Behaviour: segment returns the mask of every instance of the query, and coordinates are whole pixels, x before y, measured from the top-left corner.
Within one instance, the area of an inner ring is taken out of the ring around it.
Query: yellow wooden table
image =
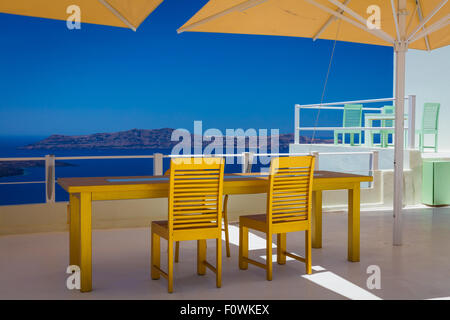
[[[58,178],[58,184],[70,194],[70,265],[79,265],[81,273],[81,292],[92,291],[92,201],[103,200],[114,200],[156,198],[168,197],[168,177],[154,176],[156,177],[147,176],[143,177],[100,177],[78,178]],[[348,260],[355,262],[360,261],[360,183],[372,181],[373,177],[326,171],[316,171],[314,175],[313,194],[312,244],[314,248],[322,248],[322,190],[329,190],[348,189]],[[224,194],[250,194],[265,193],[267,186],[267,177],[263,175],[253,174],[226,174],[224,184]]]

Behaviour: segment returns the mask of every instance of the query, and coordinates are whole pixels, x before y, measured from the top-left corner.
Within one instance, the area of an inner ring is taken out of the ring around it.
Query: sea
[[[153,159],[104,159],[100,160],[64,160],[63,162],[71,166],[56,166],[55,171],[56,179],[66,177],[133,176],[144,176],[153,174]],[[171,153],[171,149],[100,149],[40,150],[29,150],[19,148],[27,145],[36,142],[46,137],[0,137],[0,158],[27,157],[43,157],[52,153],[55,157],[70,156],[109,156],[132,155],[152,155],[157,152],[167,155]],[[45,183],[21,184],[1,184],[8,182],[34,182],[45,181],[45,167],[43,166],[25,168],[23,175],[0,178],[0,206],[7,205],[45,203]],[[56,183],[55,201],[68,201],[68,194]],[[241,165],[235,162],[226,161],[225,173],[241,172]],[[258,162],[252,166],[252,172],[259,172],[268,166]],[[163,158],[163,171],[170,168],[170,158]],[[288,150],[280,149],[279,152],[288,152]]]

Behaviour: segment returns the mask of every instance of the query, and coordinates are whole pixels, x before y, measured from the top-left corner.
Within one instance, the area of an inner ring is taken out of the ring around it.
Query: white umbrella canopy
[[[396,59],[395,69],[395,145],[394,168],[394,230],[393,241],[394,245],[400,245],[402,241],[401,215],[403,199],[403,167],[405,72],[405,56],[408,48],[430,50],[450,45],[450,0],[444,0],[210,0],[206,5],[183,25],[178,31],[210,32],[300,37],[316,39],[329,39],[394,47]]]

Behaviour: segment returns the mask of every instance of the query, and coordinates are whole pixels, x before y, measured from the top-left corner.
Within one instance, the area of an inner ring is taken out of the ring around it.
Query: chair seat
[[[163,220],[159,221],[154,221],[151,223],[156,224],[162,227],[166,227],[167,229],[168,225],[168,220]]]
[[[253,229],[264,232],[266,231],[267,224],[266,221],[266,214],[256,214],[252,215],[240,216],[240,225]],[[278,233],[278,231],[284,229],[289,231],[287,232],[305,230],[305,227],[307,227],[307,218],[296,221],[297,222],[280,220],[275,223],[273,223],[272,228],[273,233]],[[286,228],[286,223],[288,223],[290,227]]]
[[[176,241],[198,240],[209,239],[215,239],[220,237],[222,229],[218,234],[217,227],[188,227],[181,230],[173,230],[172,238]],[[169,235],[169,229],[167,220],[162,220],[160,221],[153,221],[151,227],[153,231],[164,239],[168,239]]]
[[[162,237],[166,239],[168,239],[169,235],[168,220],[162,220],[160,221],[152,221],[151,229],[157,234]]]
[[[264,232],[266,229],[266,214],[254,214],[252,215],[240,216],[240,225],[247,227],[248,227]]]
[[[245,219],[249,219],[258,221],[263,222],[265,223],[266,221],[266,214],[256,214],[252,215],[248,215],[241,217]]]

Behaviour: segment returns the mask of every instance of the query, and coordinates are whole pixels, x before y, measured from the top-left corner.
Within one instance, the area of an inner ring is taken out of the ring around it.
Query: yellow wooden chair
[[[228,219],[227,214],[228,200],[229,196],[225,194],[223,202],[223,210],[222,215],[224,223],[224,228],[221,230],[225,232],[226,252],[226,256],[229,257],[232,255],[230,253],[229,236]],[[179,241],[176,241],[175,246],[175,263],[179,263],[179,251],[180,245]],[[165,173],[164,175],[166,176],[170,175],[170,169],[168,169]]]
[[[313,177],[315,158],[311,156],[303,156],[301,157],[286,157],[273,159],[271,163],[267,198],[267,214],[240,216],[239,229],[239,268],[244,270],[248,268],[248,262],[267,270],[267,280],[272,280],[272,235],[277,233],[277,264],[285,264],[287,256],[306,263],[306,274],[311,274],[311,202]],[[253,229],[266,233],[266,265],[248,258],[248,229]],[[305,258],[295,255],[286,251],[286,232],[305,231]]]
[[[168,220],[164,221],[153,221],[151,228],[151,276],[154,280],[159,279],[161,275],[168,279],[168,291],[173,293],[173,247],[175,241],[197,240],[197,271],[198,275],[205,275],[207,267],[216,273],[216,286],[221,288],[222,225],[221,227],[223,184],[224,160],[220,158],[185,159],[172,159],[171,164],[169,189]],[[160,268],[160,236],[168,241],[168,269],[167,273]],[[206,239],[216,239],[216,268],[206,261]]]

